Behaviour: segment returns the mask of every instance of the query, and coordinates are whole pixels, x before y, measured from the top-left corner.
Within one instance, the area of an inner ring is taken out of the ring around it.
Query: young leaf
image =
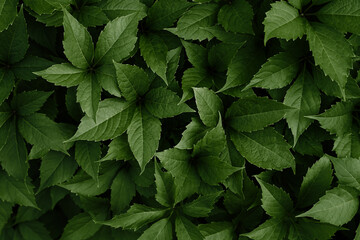
[[[141,240],[146,240],[150,239],[155,240],[160,240],[171,239],[172,237],[172,226],[171,222],[169,218],[165,218],[167,219],[162,219],[153,224],[146,230],[144,232],[138,239]]]
[[[129,15],[117,18],[107,24],[102,32],[101,32],[96,46],[94,58],[94,63],[97,65],[111,64],[113,60],[114,62],[120,62],[129,56],[131,52],[134,48],[137,40],[137,30],[138,21],[142,19],[144,15],[140,13],[134,13]]]
[[[194,111],[189,106],[184,103],[180,103],[180,98],[173,92],[165,88],[159,87],[160,88],[155,88],[151,90],[146,94],[144,103],[146,108],[150,113],[156,117],[161,118],[167,118],[175,116],[181,114],[181,113],[192,112]]]
[[[333,172],[331,166],[331,164],[328,157],[322,157],[309,168],[302,182],[299,193],[297,204],[298,207],[307,207],[317,202],[319,198],[325,194],[326,190],[330,189],[333,178],[332,176]]]
[[[268,40],[275,37],[280,38],[287,40],[294,40],[298,38],[302,38],[306,31],[306,19],[300,16],[299,11],[284,1],[279,1],[281,2],[276,2],[271,4],[271,10],[267,12],[264,22],[265,28],[265,34],[264,43],[266,44]]]
[[[271,216],[277,218],[283,218],[292,214],[293,210],[293,203],[289,195],[283,190],[282,189],[263,181],[259,178],[257,178],[262,190],[262,206],[266,213]]]
[[[200,232],[196,226],[190,221],[186,218],[180,215],[181,216],[177,216],[175,220],[175,227],[176,235],[178,240],[202,240],[205,238],[204,237]]]
[[[64,14],[64,39],[63,43],[64,49],[64,53],[70,62],[75,66],[79,68],[84,69],[91,66],[94,53],[94,47],[90,33],[86,29],[86,28],[79,23],[66,9],[63,10]]]
[[[101,98],[101,87],[98,81],[95,77],[95,76],[91,74],[87,74],[83,80],[80,83],[77,89],[77,94],[76,96],[77,100],[80,104],[81,108],[90,118],[95,119],[98,108],[99,102]]]
[[[305,118],[305,116],[318,114],[320,107],[321,100],[320,97],[320,93],[313,81],[312,77],[308,71],[304,70],[298,77],[291,87],[288,89],[284,99],[284,104],[295,109],[286,113],[285,118],[291,130],[294,137],[294,144],[295,146],[301,134],[309,127],[311,123],[311,119]]]
[[[166,207],[170,207],[172,206],[174,202],[175,190],[174,182],[173,178],[170,173],[166,172],[163,172],[160,167],[155,160],[155,176],[156,192],[157,192],[155,196],[156,200],[161,204]]]
[[[294,158],[290,151],[290,145],[284,141],[283,137],[276,131],[272,128],[269,127],[262,130],[250,133],[239,133],[231,132],[230,137],[239,152],[251,163],[259,167],[267,169],[281,170],[290,167],[295,170],[295,163]]]
[[[258,71],[250,82],[244,89],[244,90],[248,89],[252,87],[258,87],[268,89],[274,89],[281,88],[286,86],[293,80],[297,73],[299,69],[299,58],[292,52],[283,52],[269,58],[266,63],[262,65],[260,70]]]
[[[130,203],[132,199],[135,195],[136,193],[135,189],[135,185],[131,178],[131,176],[124,169],[120,171],[119,171],[115,178],[114,178],[113,182],[111,186],[111,208],[114,213],[117,214],[121,213]]]
[[[140,107],[135,110],[133,118],[127,130],[129,145],[135,157],[138,162],[142,172],[146,165],[151,159],[154,155],[158,147],[161,133],[161,124],[160,120],[154,117],[145,110]]]
[[[101,148],[100,143],[94,142],[81,141],[77,141],[75,145],[75,159],[79,166],[97,182],[98,182],[99,167],[99,163],[97,162],[100,158],[101,154]]]
[[[339,226],[344,224],[350,221],[354,216],[357,212],[359,206],[359,202],[358,195],[354,189],[345,187],[337,187],[328,191],[327,191],[325,195],[308,211],[297,216],[298,217],[311,217],[318,220],[322,222],[328,223]]]
[[[333,81],[337,82],[344,97],[345,91],[345,86],[349,75],[349,71],[352,67],[354,54],[351,46],[341,33],[323,24],[316,23],[307,24],[307,39],[311,50],[315,60],[315,64],[320,66],[324,73],[330,77]]]
[[[242,33],[253,34],[252,23],[253,15],[254,15],[252,7],[247,1],[243,0],[236,0],[230,3],[225,5],[219,10],[218,17],[218,22],[223,26],[226,31],[230,31],[238,33]]]
[[[215,127],[219,121],[219,113],[223,113],[223,104],[221,99],[212,91],[206,88],[193,88],[195,96],[196,103],[199,113],[200,118],[205,125],[209,127]]]
[[[250,232],[245,234],[240,235],[245,236],[255,240],[265,240],[280,239],[284,239],[286,236],[288,229],[287,223],[281,219],[275,218],[271,218]]]
[[[347,186],[353,187],[359,190],[360,190],[360,172],[358,167],[360,166],[360,161],[359,159],[351,158],[338,158],[330,157],[329,155],[329,157],[334,165],[335,171],[335,173],[340,183]]]
[[[267,126],[277,122],[283,118],[286,113],[292,111],[291,107],[285,105],[276,101],[266,98],[255,97],[257,98],[247,98],[241,99],[233,103],[228,109],[226,113],[226,122],[228,126],[235,130],[239,132],[250,132],[259,130],[263,129]]]

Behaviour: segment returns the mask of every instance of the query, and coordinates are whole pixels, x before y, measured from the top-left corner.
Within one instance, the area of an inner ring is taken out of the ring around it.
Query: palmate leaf
[[[333,149],[336,152],[337,156],[341,158],[346,157],[359,158],[360,156],[360,138],[358,128],[353,125],[351,132],[345,134],[340,136],[336,137],[334,144]]]
[[[340,32],[338,32],[332,28],[323,24],[317,23],[307,24],[307,39],[311,50],[315,60],[315,64],[320,66],[323,71],[327,75],[340,86],[341,92],[345,98],[345,86],[349,75],[349,71],[352,67],[354,54],[350,44],[347,41]]]
[[[297,216],[298,217],[311,217],[318,220],[322,222],[328,223],[339,226],[344,224],[350,221],[354,216],[357,212],[359,205],[358,193],[354,189],[346,187],[337,187],[328,191],[327,191],[325,195],[308,211]]]
[[[145,5],[138,0],[126,0],[120,1],[114,0],[111,0],[107,1],[103,1],[99,4],[103,12],[112,20],[120,16],[124,16],[129,15],[134,13],[137,14],[141,15],[145,15],[147,10],[146,5]]]
[[[297,223],[294,224],[294,223],[290,225],[288,238],[290,239],[288,240],[326,240],[331,239],[331,238],[340,228],[331,224],[321,223],[317,221],[312,221],[305,219],[306,220],[301,220]]]
[[[208,65],[208,53],[207,49],[203,47],[203,46],[188,42],[189,41],[182,41],[182,45],[184,46],[186,54],[190,63],[195,67],[198,68],[206,68]]]
[[[1,0],[0,3],[0,18],[2,19],[0,22],[0,32],[1,32],[5,29],[12,23],[16,16],[17,12],[17,1],[9,0]]]
[[[63,240],[67,240],[76,239],[83,240],[87,239],[95,234],[101,227],[101,225],[99,224],[94,223],[94,222],[91,216],[87,213],[81,213],[71,218],[73,219],[70,219],[66,226],[65,225],[64,231],[60,239]]]
[[[16,112],[21,116],[26,116],[34,113],[38,111],[44,104],[53,92],[53,91],[49,92],[39,91],[34,91],[24,92],[17,95],[16,96],[11,104],[15,105]]]
[[[77,88],[77,95],[76,93],[77,102],[79,102],[82,110],[90,117],[94,119],[95,119],[98,108],[99,102],[101,98],[101,87],[97,79],[94,75],[90,74],[87,74],[83,80],[82,80]]]
[[[335,171],[335,173],[339,181],[342,185],[344,185],[355,188],[359,190],[360,190],[360,174],[359,170],[360,160],[355,158],[337,158],[328,156],[334,165]]]
[[[223,26],[226,31],[230,31],[240,33],[244,33],[253,34],[252,23],[253,15],[254,15],[252,7],[247,1],[243,0],[235,0],[229,4],[225,5],[219,10],[218,17],[218,22]]]
[[[33,1],[29,0],[25,0],[24,3],[37,13],[41,15],[42,14],[50,14],[59,9],[63,6],[65,7],[71,3],[71,0],[37,0]]]
[[[271,10],[266,13],[266,17],[264,21],[265,30],[265,34],[264,43],[266,44],[268,40],[274,37],[281,38],[286,40],[290,40],[290,39],[294,40],[298,38],[302,38],[306,31],[306,19],[300,16],[299,11],[284,1],[276,2],[271,5]]]
[[[221,191],[216,193],[200,196],[191,202],[187,203],[182,206],[182,210],[184,214],[193,217],[207,217],[214,207],[214,205],[223,192]]]
[[[284,220],[276,218],[271,218],[250,232],[245,234],[240,234],[242,235],[250,238],[256,240],[267,240],[280,239],[284,239],[287,233],[288,229],[288,225]]]
[[[100,143],[96,142],[81,141],[77,141],[75,145],[75,159],[79,166],[97,182],[98,182],[99,166],[100,165],[97,161],[100,159],[101,155],[101,148]]]
[[[102,10],[102,9],[96,6],[82,6],[80,10],[81,11],[76,11],[73,13],[74,15],[79,21],[82,24],[86,27],[94,27],[102,25],[107,23],[109,20],[105,13]]]
[[[160,240],[171,239],[172,237],[172,224],[169,218],[164,218],[166,219],[162,219],[153,224],[146,230],[144,232],[138,239],[141,240],[149,240],[147,239]]]
[[[183,216],[179,215],[181,216],[177,216],[175,220],[175,230],[177,238],[177,239],[182,240],[200,240],[204,239],[204,237],[199,230],[193,223]]]
[[[200,231],[205,238],[210,240],[214,239],[218,239],[229,240],[233,239],[233,227],[231,223],[229,222],[211,222],[213,223],[205,224],[200,224],[198,227]]]
[[[197,118],[192,118],[192,121],[186,126],[186,130],[182,133],[182,137],[180,141],[175,147],[181,149],[192,149],[195,143],[196,143],[205,136],[206,133],[209,129]]]
[[[124,134],[120,136],[113,139],[109,145],[109,148],[106,155],[101,160],[101,161],[114,160],[128,160],[133,159],[133,154],[129,146],[128,139],[126,134]]]
[[[44,58],[43,58],[31,55],[27,55],[26,57],[19,62],[15,63],[12,67],[12,70],[16,78],[26,80],[32,80],[36,78],[36,75],[32,72],[40,71],[45,69],[49,67],[54,63]]]

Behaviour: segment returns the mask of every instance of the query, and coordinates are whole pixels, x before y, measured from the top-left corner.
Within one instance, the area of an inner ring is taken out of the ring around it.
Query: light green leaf
[[[318,120],[322,128],[326,130],[332,134],[336,134],[337,136],[341,136],[346,133],[350,132],[352,123],[352,114],[353,108],[354,106],[352,102],[346,101],[348,102],[338,102],[329,109],[324,112],[324,113],[317,115],[313,116],[309,116],[307,117],[313,119]]]
[[[1,32],[9,27],[8,26],[12,23],[15,18],[17,14],[17,7],[18,1],[10,0],[1,0],[0,3],[0,20],[1,18],[0,25],[0,32]]]
[[[175,147],[181,149],[192,149],[194,145],[195,144],[201,139],[203,138],[208,130],[208,128],[197,118],[192,118],[192,121],[186,126],[186,130],[182,133],[182,137],[180,141]]]
[[[134,106],[122,100],[118,99],[107,99],[99,103],[99,107],[96,116],[96,122],[91,118],[85,115],[81,120],[80,124],[77,131],[74,136],[66,141],[86,140],[91,141],[98,141],[111,139],[115,138],[125,132],[129,125],[133,116]]]
[[[254,97],[256,98],[248,98],[240,99],[232,104],[228,109],[226,113],[226,122],[228,126],[239,132],[250,132],[260,130],[272,124],[277,122],[283,118],[285,114],[293,110],[291,108],[285,105],[274,100],[266,98]]]
[[[275,240],[273,239],[281,240],[285,238],[288,230],[288,226],[286,222],[285,222],[281,219],[275,218],[271,218],[250,232],[245,234],[240,235],[245,236],[255,240]]]
[[[344,157],[348,157],[359,158],[360,156],[360,142],[359,129],[354,126],[353,126],[350,133],[349,133],[336,137],[334,144],[333,149],[336,153],[338,157],[342,158]]]
[[[95,51],[94,62],[97,65],[110,64],[114,61],[116,62],[120,62],[125,59],[128,58],[131,52],[134,48],[137,40],[137,36],[138,27],[137,29],[138,22],[145,16],[141,13],[135,13],[125,16],[119,17],[108,23],[100,34],[96,47]]]
[[[75,145],[75,159],[79,166],[97,182],[98,182],[99,167],[99,163],[96,161],[100,160],[101,154],[101,148],[100,143],[96,142],[81,141],[77,141]]]
[[[175,193],[174,182],[173,178],[170,173],[162,171],[162,170],[155,160],[155,176],[156,192],[157,192],[155,196],[156,200],[161,204],[166,207],[170,207],[173,206]]]
[[[167,118],[172,117],[178,115],[182,113],[191,112],[195,112],[189,106],[184,103],[180,103],[180,98],[173,92],[165,88],[161,87],[159,88],[155,88],[151,90],[146,94],[145,99],[145,104],[144,102],[146,108],[150,113],[156,117],[161,118]]]
[[[27,27],[23,12],[23,8],[21,7],[19,12],[11,25],[5,30],[0,33],[0,40],[1,44],[0,53],[0,60],[8,64],[13,64],[18,62],[23,59],[26,53],[29,46],[28,41]],[[5,2],[9,5],[8,1]]]
[[[259,178],[256,178],[260,185],[262,190],[262,206],[266,213],[271,216],[277,218],[282,218],[290,215],[293,211],[293,203],[288,193],[287,193],[282,189],[263,181]]]
[[[143,96],[148,90],[151,82],[146,73],[143,69],[138,67],[134,65],[121,64],[114,62],[114,64],[116,71],[117,81],[122,94],[125,98],[129,101],[135,100],[138,96]]]
[[[327,240],[332,238],[336,231],[340,230],[342,229],[336,226],[324,223],[321,223],[317,221],[311,221],[307,219],[306,220],[306,221],[303,220],[296,223],[291,224],[289,230],[289,240]]]
[[[200,240],[204,239],[204,237],[200,232],[196,226],[190,221],[186,218],[180,215],[176,217],[175,222],[175,229],[176,235],[178,240]]]
[[[197,218],[202,217],[207,217],[214,207],[214,205],[222,193],[222,191],[211,194],[200,196],[196,199],[190,202],[185,204],[182,206],[182,210],[186,215]]]
[[[82,80],[77,88],[77,92],[76,96],[77,102],[79,102],[82,110],[91,118],[95,119],[98,108],[99,102],[101,98],[101,87],[97,79],[94,75],[90,74],[87,74],[83,80]]]
[[[6,100],[9,96],[12,91],[14,86],[15,86],[15,78],[12,72],[11,71],[5,70],[0,68],[0,104],[2,104],[4,100]]]
[[[311,119],[305,118],[305,116],[318,114],[320,107],[321,102],[320,93],[314,82],[312,77],[310,73],[305,70],[298,76],[298,78],[287,91],[284,100],[284,104],[295,109],[286,113],[285,118],[291,130],[294,137],[294,146],[297,142],[302,133],[309,127],[312,121]]]
[[[283,137],[274,129],[269,127],[262,130],[250,133],[240,133],[230,132],[231,139],[239,152],[251,163],[261,168],[279,170],[290,167],[294,170],[295,168],[295,163],[294,158],[290,151],[290,145],[284,141]]]
[[[287,40],[294,40],[298,38],[302,38],[306,31],[306,20],[304,17],[300,16],[299,11],[284,1],[279,1],[281,2],[276,2],[271,4],[271,10],[267,12],[265,19],[263,23],[265,27],[265,35],[264,42],[265,44],[270,39],[275,37],[280,38]]]
[[[15,105],[16,111],[16,113],[20,115],[21,116],[26,116],[36,112],[41,108],[53,92],[54,91],[48,92],[41,91],[33,90],[35,91],[24,92],[17,94],[12,104]]]
[[[154,3],[148,11],[147,25],[154,30],[160,30],[167,27],[171,27],[176,20],[191,6],[194,4],[185,0],[159,0]]]
[[[146,240],[150,239],[155,240],[161,240],[172,239],[172,226],[171,222],[169,218],[165,218],[167,219],[162,219],[153,224],[152,225],[152,226],[145,230],[143,234],[137,239],[142,240]]]
[[[0,159],[1,165],[6,172],[10,175],[17,179],[24,180],[27,175],[29,166],[28,161],[27,149],[25,143],[23,139],[19,133],[16,127],[16,120],[13,118],[6,121],[4,125],[0,129]]]
[[[101,228],[101,224],[95,224],[91,216],[87,213],[79,213],[81,214],[76,215],[72,218],[71,218],[67,224],[64,229],[64,231],[60,239],[61,240],[72,240],[74,239],[83,240],[87,239],[95,234]]]
[[[25,4],[28,6],[39,15],[44,14],[50,14],[57,10],[61,9],[62,5],[64,7],[69,5],[71,2],[71,0],[24,0]]]
[[[90,66],[92,66],[92,62],[94,53],[94,46],[92,41],[92,37],[85,27],[80,24],[68,11],[64,9],[64,23],[63,21],[64,29],[64,38],[63,43],[64,49],[64,53],[70,62],[75,66],[79,68],[84,69]]]
[[[298,9],[302,9],[302,7],[308,4],[311,0],[289,0],[289,3]]]
[[[95,76],[102,88],[114,96],[119,97],[121,97],[121,93],[119,88],[118,86],[118,82],[116,76],[116,72],[114,67],[112,64],[108,64],[100,67],[95,70]]]
[[[205,125],[209,127],[215,127],[219,121],[219,113],[223,113],[223,105],[222,101],[213,91],[208,89],[209,88],[193,88],[195,96],[196,103],[198,110],[200,118]]]
[[[135,110],[133,118],[127,130],[129,145],[135,157],[139,164],[142,172],[146,165],[151,159],[154,155],[158,147],[161,133],[161,124],[160,120],[154,117],[145,110],[140,107]]]
[[[360,2],[355,0],[349,0],[345,2],[340,0],[333,0],[328,4],[321,8],[316,14],[320,21],[324,22],[326,24],[334,27],[344,32],[349,32],[353,33],[360,34],[360,27],[356,24],[360,19]]]
[[[114,179],[112,184],[111,187],[111,201],[110,199],[111,207],[112,211],[116,214],[118,214],[128,207],[133,197],[135,196],[136,192],[135,188],[135,184],[132,180],[130,175],[125,169],[121,169],[118,173]]]
[[[197,40],[202,41],[206,39],[210,40],[214,36],[203,28],[213,26],[216,22],[216,18],[218,10],[218,5],[210,3],[208,4],[200,4],[193,7],[189,10],[181,17],[177,23],[177,28],[171,28],[165,29],[186,40]]]
[[[359,204],[358,194],[351,188],[337,187],[328,191],[327,191],[325,195],[308,211],[297,216],[298,217],[311,217],[322,222],[331,224],[339,226],[344,224],[350,221],[354,217],[358,210]]]
[[[328,156],[334,165],[335,171],[335,173],[340,183],[347,186],[353,187],[359,190],[360,190],[360,167],[359,169],[360,164],[360,160],[355,158],[336,158]]]
[[[166,76],[167,66],[167,53],[168,51],[167,46],[163,39],[159,35],[153,34],[149,34],[147,35],[143,35],[140,37],[139,46],[141,55],[144,59],[148,67],[159,76],[163,79],[166,84],[169,84]]]
[[[324,73],[328,76],[339,85],[343,96],[345,95],[345,86],[349,75],[349,71],[353,65],[353,60],[354,54],[351,46],[341,33],[323,24],[316,23],[312,23],[307,25],[307,39],[311,50],[315,60],[315,64],[320,66]]]
[[[298,207],[307,207],[317,202],[319,198],[325,194],[326,190],[330,189],[333,178],[332,175],[333,173],[330,161],[329,161],[328,157],[323,157],[314,163],[308,170],[302,182],[299,193],[297,204]]]
[[[252,87],[256,87],[268,89],[275,89],[284,87],[288,85],[295,77],[298,72],[299,68],[299,63],[300,59],[292,52],[283,52],[269,58],[266,63],[262,65],[260,70],[258,71],[250,82],[244,89],[244,90],[248,89]]]
[[[16,179],[12,177],[7,175],[4,171],[0,171],[0,199],[7,202],[10,202],[18,204],[22,206],[27,206],[31,207],[38,208],[36,203],[35,198],[33,191],[33,187],[31,183],[27,180],[26,179],[26,183],[22,180],[16,180]]]
[[[56,64],[42,71],[36,72],[33,73],[45,79],[49,82],[54,83],[55,85],[67,87],[77,86],[85,78],[86,74],[86,70],[80,69],[75,67],[68,63],[65,63],[61,64]]]
[[[238,33],[243,33],[252,34],[254,33],[252,27],[252,21],[254,14],[252,7],[247,1],[243,0],[234,0],[230,4],[226,4],[219,9],[218,18],[218,22],[223,26],[226,31],[230,31]]]
[[[21,134],[29,144],[36,145],[40,147],[63,152],[67,154],[67,149],[64,143],[67,137],[67,133],[63,132],[59,125],[43,114],[37,113],[31,115],[22,117],[18,121],[18,127]]]
[[[137,204],[133,204],[130,208],[126,213],[114,216],[111,220],[100,222],[101,224],[109,226],[116,228],[122,227],[124,229],[129,229],[136,230],[147,224],[155,221],[165,216],[168,210],[164,209],[159,209],[153,208],[143,205]]]

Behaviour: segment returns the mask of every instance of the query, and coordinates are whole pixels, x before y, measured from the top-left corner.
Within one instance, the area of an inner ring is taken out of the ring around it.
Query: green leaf
[[[133,159],[133,154],[129,146],[128,139],[126,134],[124,134],[120,136],[113,139],[109,145],[109,148],[107,153],[105,157],[101,159],[101,161],[114,160],[129,160]]]
[[[283,218],[292,214],[293,210],[293,203],[288,193],[287,193],[282,189],[263,181],[259,178],[256,178],[261,187],[262,193],[262,206],[266,213],[271,216],[277,218]]]
[[[162,170],[155,160],[155,176],[156,192],[157,192],[155,196],[156,200],[161,204],[166,207],[170,207],[173,206],[175,193],[174,182],[173,178],[170,173],[162,171]]]
[[[43,114],[37,113],[31,115],[22,117],[18,121],[18,127],[21,134],[25,139],[29,143],[44,148],[63,152],[67,154],[67,150],[65,145],[63,142],[66,140],[67,134],[63,132],[59,125]]]
[[[268,89],[275,89],[284,87],[288,85],[295,77],[298,72],[299,68],[299,58],[292,52],[283,52],[269,58],[266,63],[262,65],[260,70],[258,71],[250,82],[244,89],[244,90],[248,89],[252,87],[256,87]]]
[[[166,76],[167,66],[167,53],[168,51],[167,46],[163,39],[159,35],[153,34],[149,34],[147,35],[143,35],[140,37],[139,46],[141,55],[144,59],[148,67],[159,76],[163,79],[166,84],[169,84]]]
[[[5,202],[1,200],[0,201],[0,231],[1,233],[4,227],[8,221],[12,213],[12,203]]]
[[[161,118],[166,118],[173,117],[182,113],[191,112],[195,112],[189,106],[184,103],[180,103],[180,98],[173,92],[165,88],[159,87],[161,88],[155,88],[151,90],[146,94],[144,103],[146,108],[150,113],[156,117]]]
[[[129,125],[133,116],[134,106],[122,100],[118,99],[107,99],[99,103],[99,107],[96,116],[96,122],[91,118],[85,115],[81,120],[80,124],[77,131],[74,136],[66,141],[86,140],[91,141],[98,141],[111,139],[115,138],[125,132]]]
[[[345,86],[349,75],[349,71],[353,65],[353,60],[354,54],[350,44],[343,36],[341,33],[323,24],[316,23],[312,23],[307,25],[307,39],[311,50],[315,60],[315,64],[320,66],[324,73],[328,76],[339,85],[344,97],[345,91]]]
[[[12,91],[14,86],[15,86],[15,78],[12,72],[10,71],[4,70],[0,68],[0,104],[2,104],[4,100],[6,100],[9,96]]]
[[[325,195],[308,211],[297,216],[298,217],[311,217],[322,222],[328,223],[339,226],[347,223],[354,217],[358,210],[359,204],[358,194],[351,188],[337,187],[328,191],[327,191]]]
[[[54,63],[46,59],[39,57],[30,55],[26,55],[24,59],[17,63],[16,63],[12,66],[12,70],[16,78],[26,80],[32,80],[36,78],[37,76],[32,72],[40,71],[50,67],[50,66]]]
[[[315,221],[311,221],[307,220],[308,221],[299,221],[299,222],[295,224],[291,224],[289,230],[289,236],[288,236],[290,240],[327,240],[332,238],[336,231],[340,229],[339,227],[332,225]]]
[[[194,145],[195,144],[201,139],[203,138],[208,130],[208,128],[197,118],[192,118],[192,121],[186,126],[186,130],[182,133],[182,137],[180,141],[175,147],[181,149],[192,149]]]
[[[281,219],[275,218],[271,218],[250,232],[245,234],[240,235],[245,236],[255,240],[262,240],[285,239],[288,229],[287,223],[285,222]]]
[[[146,11],[147,9],[145,5],[138,0],[124,0],[120,1],[116,0],[109,0],[107,1],[103,1],[100,3],[101,8],[110,19],[114,19],[118,17],[123,16],[129,15],[134,13],[140,15],[146,15]]]
[[[159,240],[172,239],[172,226],[171,222],[169,218],[165,218],[167,219],[162,219],[153,224],[146,230],[144,232],[138,239],[141,240],[146,240],[150,239],[155,240]]]
[[[228,109],[226,113],[226,122],[228,126],[235,130],[239,132],[250,132],[260,130],[265,128],[265,127],[277,122],[283,118],[286,113],[291,113],[292,108],[285,105],[274,100],[266,98],[255,97],[257,98],[248,98],[240,99],[232,104]]]
[[[197,173],[196,174],[196,169],[192,166],[190,160],[191,156],[189,152],[185,150],[182,150],[174,148],[165,151],[156,153],[156,155],[160,160],[162,164],[172,175],[175,179],[174,183],[176,187],[175,199],[175,203],[179,202],[191,195],[195,193],[198,189],[200,185],[200,179]]]
[[[101,228],[101,224],[96,224],[88,213],[79,213],[79,214],[70,219],[66,226],[65,225],[64,231],[60,239],[61,240],[70,240],[74,239],[83,240],[87,239],[95,234]]]
[[[34,239],[43,240],[51,240],[50,233],[42,223],[38,221],[30,221],[28,222],[20,223],[18,227],[19,231],[21,234],[24,240],[30,240]]]
[[[302,9],[302,7],[307,5],[311,0],[289,0],[289,3],[298,9]]]
[[[96,45],[94,59],[94,63],[97,65],[111,64],[113,61],[120,62],[125,59],[128,58],[131,52],[134,48],[137,40],[137,29],[138,22],[145,16],[140,13],[134,13],[126,16],[119,17],[108,23],[100,34],[98,41]]]
[[[38,111],[44,104],[53,92],[52,91],[50,92],[38,91],[34,90],[36,91],[23,92],[15,96],[17,97],[13,100],[13,105],[15,105],[16,111],[16,113],[20,115],[21,116],[26,116],[34,113]]]
[[[27,27],[23,12],[22,6],[19,12],[11,25],[5,30],[0,33],[0,40],[1,44],[0,53],[0,60],[8,64],[13,64],[18,62],[23,59],[26,53],[29,46],[28,41]],[[5,2],[9,5],[8,1]]]
[[[348,157],[359,158],[360,156],[360,139],[359,132],[357,128],[353,126],[350,133],[349,133],[336,137],[334,144],[333,149],[336,152],[337,156],[342,158],[344,157]]]
[[[305,116],[318,114],[320,107],[321,102],[320,93],[315,84],[310,73],[305,70],[298,76],[298,78],[287,91],[284,100],[284,104],[295,109],[286,113],[285,118],[292,133],[294,137],[294,146],[297,142],[302,133],[309,127],[312,121],[311,119],[305,118]]]
[[[190,68],[186,70],[185,71],[182,78],[182,85],[183,93],[182,97],[181,102],[184,102],[190,99],[194,96],[192,88],[195,87],[206,87],[210,88],[213,84],[213,78],[205,69],[197,68]]]
[[[15,18],[17,14],[17,6],[18,2],[13,0],[1,0],[0,3],[0,18],[2,19],[0,22],[0,32],[1,32],[9,27],[8,26],[12,23]]]
[[[328,157],[323,157],[314,163],[308,170],[301,184],[297,204],[298,207],[307,207],[317,202],[319,198],[325,194],[326,190],[330,189],[333,178],[332,175],[333,173],[330,161],[329,161]]]
[[[186,218],[180,215],[181,216],[177,216],[175,220],[175,229],[176,235],[178,240],[200,240],[204,239],[204,237],[200,232],[196,226],[190,221]]]
[[[326,24],[334,27],[344,32],[350,32],[360,34],[360,27],[355,23],[360,20],[360,4],[357,0],[352,0],[344,2],[340,0],[333,0],[328,4],[321,8],[316,14],[320,21]]]
[[[154,3],[148,11],[147,25],[154,30],[160,30],[167,27],[171,27],[176,20],[191,6],[194,4],[185,0],[159,0]]]
[[[23,139],[20,135],[16,127],[16,119],[8,119],[0,129],[0,159],[1,165],[7,173],[15,178],[20,180],[24,180],[27,175],[29,166],[28,161],[27,149],[25,143]]]
[[[127,130],[129,145],[135,157],[139,164],[142,172],[146,165],[151,159],[154,155],[158,147],[161,133],[161,124],[160,120],[154,117],[145,110],[140,107],[135,110],[133,118]]]
[[[302,38],[302,37],[306,32],[306,19],[300,16],[299,11],[284,1],[279,1],[281,2],[276,2],[271,4],[271,11],[266,12],[266,16],[264,22],[265,30],[265,35],[264,42],[265,44],[270,39],[275,37],[280,38],[287,40],[294,40],[298,38]]]
[[[131,178],[130,174],[124,169],[123,169],[118,172],[118,173],[114,179],[112,184],[111,187],[111,207],[112,211],[116,214],[120,213],[128,207],[132,199],[135,195],[136,194],[135,185]]]
[[[143,96],[148,90],[150,86],[151,82],[147,75],[143,69],[133,65],[121,64],[114,62],[114,64],[116,71],[117,81],[122,94],[125,98],[129,101],[135,100],[138,96]]]
[[[99,163],[96,161],[100,160],[101,154],[101,148],[100,143],[95,142],[81,141],[77,141],[75,145],[75,159],[79,166],[97,182],[98,182],[99,167]]]
[[[16,180],[16,179],[12,177],[7,175],[4,171],[0,171],[0,199],[7,202],[10,202],[18,204],[22,206],[27,206],[31,207],[38,208],[36,203],[35,198],[33,191],[33,186],[27,179],[25,183],[24,180]]]
[[[100,222],[101,224],[109,226],[116,228],[122,227],[124,229],[129,229],[136,230],[147,224],[155,221],[165,216],[168,210],[164,209],[159,209],[153,208],[143,205],[137,204],[133,204],[130,208],[126,213],[114,216],[111,220]]]
[[[238,33],[242,33],[253,34],[252,23],[253,18],[254,14],[252,7],[247,1],[243,0],[235,0],[230,3],[232,4],[227,4],[221,7],[218,14],[218,22],[223,26],[226,31],[230,31]]]
[[[335,173],[339,181],[342,185],[344,185],[356,188],[356,189],[360,190],[360,172],[358,166],[360,166],[360,160],[355,158],[336,158],[328,156],[334,165],[335,171]]]
[[[95,70],[95,76],[100,84],[102,88],[111,94],[117,97],[121,97],[121,93],[119,88],[118,83],[116,76],[116,72],[114,66],[111,64],[107,64],[109,65],[104,65],[100,67]]]
[[[37,75],[40,76],[45,79],[49,82],[53,83],[56,85],[60,86],[69,87],[76,86],[83,81],[84,78],[86,78],[86,70],[80,69],[77,68],[68,63],[64,63],[62,64],[56,64],[42,71],[37,72],[33,72]]]
[[[182,39],[182,45],[184,46],[186,54],[188,58],[188,60],[194,67],[199,68],[205,69],[208,65],[208,60],[207,62],[208,57],[208,53],[207,49],[200,45],[188,42],[189,41],[183,41]]]
[[[202,41],[206,39],[210,40],[214,36],[203,28],[213,26],[216,22],[216,17],[218,10],[217,4],[208,3],[210,4],[203,4],[197,5],[193,7],[189,10],[178,20],[176,28],[170,28],[166,29],[181,38],[188,40],[197,40]]]
[[[63,22],[64,28],[64,38],[63,43],[64,49],[64,53],[70,62],[75,66],[79,68],[84,69],[92,65],[92,63],[94,52],[94,47],[90,33],[86,29],[86,28],[79,23],[68,11],[64,9],[64,24]]]
[[[233,239],[233,227],[231,223],[229,222],[211,222],[213,223],[199,225],[198,227],[200,231],[205,238],[207,240],[217,240],[215,239],[229,240]]]
[[[220,196],[222,192],[221,190],[221,192],[217,192],[212,194],[201,196],[191,202],[187,203],[182,206],[182,209],[183,213],[189,216],[198,218],[201,217],[207,217],[214,207],[214,205]]]
[[[283,137],[276,131],[272,128],[266,128],[262,130],[250,133],[239,133],[231,132],[230,137],[239,152],[251,163],[259,167],[267,169],[281,170],[290,167],[295,170],[295,163],[294,158],[290,151],[290,145],[284,141]]]
[[[73,13],[75,18],[76,17],[79,21],[80,23],[86,27],[93,27],[100,26],[107,23],[109,20],[108,18],[102,10],[102,9],[96,6],[82,6],[80,10],[81,11],[76,11]]]
[[[95,77],[95,76],[91,74],[87,74],[83,80],[82,80],[77,88],[77,92],[76,99],[77,97],[77,102],[79,102],[82,110],[91,118],[95,119],[98,108],[99,102],[101,98],[101,87],[98,81]]]
[[[336,134],[337,136],[341,136],[346,133],[347,133],[351,130],[352,118],[352,114],[353,108],[354,106],[352,102],[346,101],[348,102],[338,102],[329,109],[327,110],[323,113],[318,115],[312,116],[306,116],[309,118],[317,120],[320,124],[322,128],[326,130],[332,134]]]
[[[67,156],[60,152],[51,151],[45,155],[41,160],[40,173],[40,186],[37,192],[39,192],[46,188],[63,182],[71,178],[75,172],[78,166],[72,157]]]
[[[215,127],[219,121],[219,113],[223,113],[223,105],[222,101],[213,91],[206,88],[193,88],[195,96],[196,103],[198,110],[200,118],[205,125],[209,127]]]
[[[57,10],[61,9],[62,5],[64,7],[70,4],[71,0],[28,0],[24,0],[25,4],[38,14],[50,14]]]

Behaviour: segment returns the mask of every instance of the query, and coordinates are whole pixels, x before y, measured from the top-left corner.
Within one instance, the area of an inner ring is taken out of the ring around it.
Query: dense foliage
[[[359,215],[360,177],[360,74],[360,1],[352,0],[106,0],[0,0],[0,240],[46,240],[50,239],[73,240],[171,240],[233,240],[295,240],[360,239]]]

